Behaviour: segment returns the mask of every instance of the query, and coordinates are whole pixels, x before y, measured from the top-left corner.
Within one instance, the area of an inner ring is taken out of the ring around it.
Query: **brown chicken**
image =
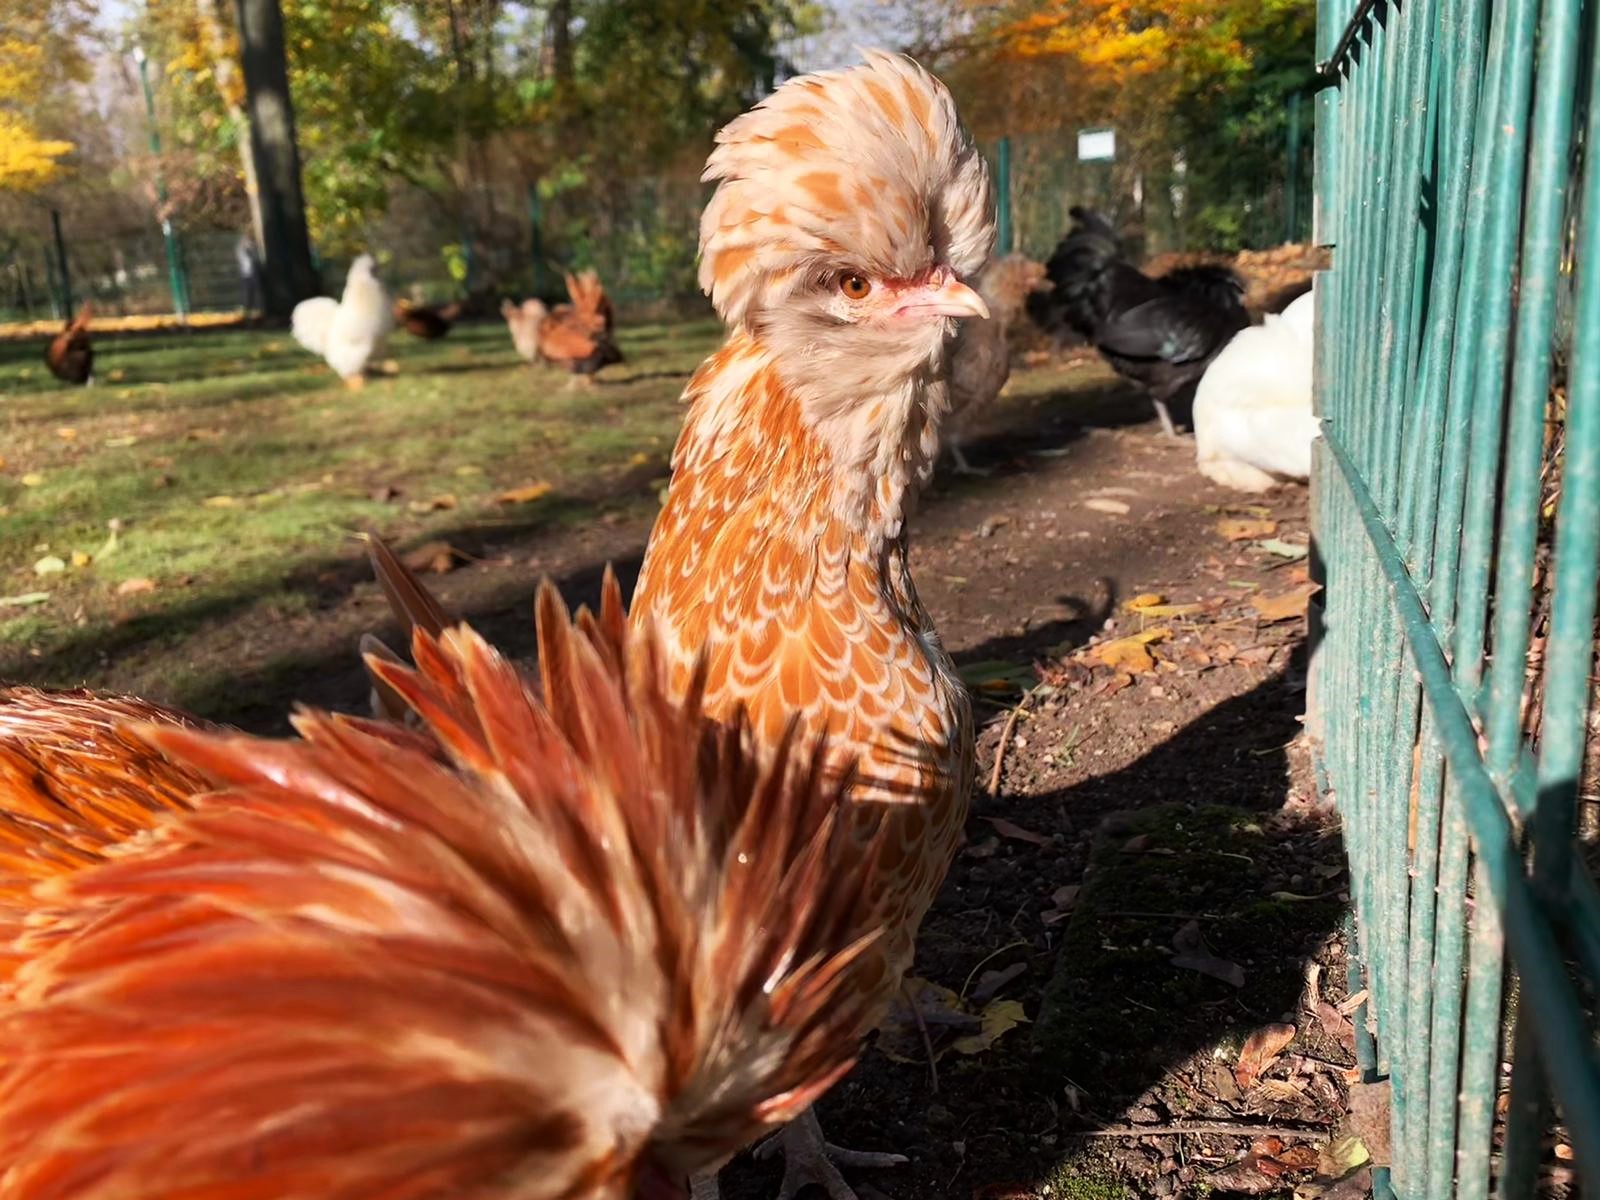
[[[835,882],[869,881],[884,934],[859,980],[875,1013],[894,995],[910,962],[915,934],[961,840],[973,770],[970,702],[908,575],[906,520],[939,452],[941,423],[949,409],[949,350],[957,319],[989,315],[982,297],[967,283],[987,262],[994,235],[988,174],[943,85],[909,59],[873,52],[864,66],[794,79],[720,132],[705,177],[721,181],[701,221],[701,282],[730,329],[728,340],[692,378],[667,499],[649,542],[633,605],[635,622],[662,632],[677,687],[688,688],[704,655],[706,710],[715,717],[746,711],[759,734],[776,740],[796,713],[860,768],[850,795],[852,816],[864,833],[883,819],[891,828],[881,862],[851,865]],[[840,1200],[852,1196],[812,1115],[785,1130],[785,1198],[812,1181]],[[850,1156],[844,1160],[882,1166],[898,1155]]]
[[[396,300],[393,310],[394,318],[409,334],[424,340],[437,340],[447,335],[455,322],[461,315],[463,306],[459,301],[443,306],[413,305],[403,300]]]
[[[588,270],[575,275],[568,273],[564,279],[572,302],[549,308],[534,298],[517,305],[504,301],[501,310],[519,354],[525,359],[564,368],[573,374],[575,383],[592,384],[594,375],[603,367],[625,361],[613,338],[614,309],[595,271]]]
[[[651,637],[629,632],[615,578],[608,577],[600,613],[571,620],[548,584],[538,600],[541,690],[467,628],[413,638],[417,668],[373,660],[370,669],[417,714],[420,728],[301,711],[296,742],[185,728],[182,716],[120,700],[10,692],[0,700],[0,810],[6,811],[7,939],[13,969],[0,1001],[0,1167],[8,1200],[347,1200],[442,1196],[543,1200],[673,1200],[687,1178],[800,1112],[850,1068],[872,1012],[862,980],[876,946],[870,873],[840,870],[864,851],[839,815],[844,782],[825,766],[833,755],[790,730],[772,746],[702,716],[698,682],[669,699],[666,661]],[[108,734],[125,716],[145,723]]]
[[[93,351],[89,330],[92,312],[90,303],[85,302],[74,319],[70,321],[62,332],[52,339],[46,347],[45,360],[52,374],[64,382],[76,385],[93,384]]]

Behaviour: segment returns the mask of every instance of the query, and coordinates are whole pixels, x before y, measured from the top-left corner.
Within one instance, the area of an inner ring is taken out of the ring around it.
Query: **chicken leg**
[[[948,444],[955,470],[958,474],[977,477],[985,477],[992,474],[992,470],[972,466],[966,457],[959,442],[952,438]]]

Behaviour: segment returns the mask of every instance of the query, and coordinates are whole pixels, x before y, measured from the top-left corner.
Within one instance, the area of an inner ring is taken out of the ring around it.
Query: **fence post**
[[[66,249],[59,211],[51,208],[51,217],[54,245],[56,257],[56,269],[59,274],[62,311],[59,315],[62,319],[70,319],[74,310],[72,290]]]
[[[160,163],[161,145],[153,94],[148,75],[148,59],[142,45],[134,45],[133,54],[138,70],[146,108],[148,139],[151,153],[155,160],[155,181],[163,239],[169,271],[169,284],[175,311],[180,318],[188,317],[188,300],[186,282],[173,228],[167,209],[168,196]]]
[[[1297,89],[1288,97],[1287,122],[1287,167],[1285,197],[1286,219],[1286,242],[1297,242],[1300,226],[1298,210],[1299,205],[1300,164],[1302,129],[1302,93]]]
[[[997,255],[1002,256],[1012,253],[1014,234],[1012,215],[1012,199],[1009,137],[1001,137],[997,149]]]

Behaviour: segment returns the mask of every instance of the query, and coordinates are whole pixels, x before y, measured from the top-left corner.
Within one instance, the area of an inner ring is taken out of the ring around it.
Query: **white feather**
[[[1197,389],[1194,411],[1197,465],[1202,474],[1226,486],[1248,491],[1264,491],[1282,478],[1303,480],[1309,478],[1312,443],[1321,428],[1312,411],[1314,294],[1306,293],[1280,315],[1269,315],[1261,326],[1243,329],[1210,364]]]

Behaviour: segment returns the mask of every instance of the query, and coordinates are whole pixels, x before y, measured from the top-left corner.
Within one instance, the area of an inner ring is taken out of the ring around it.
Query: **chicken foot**
[[[821,1186],[833,1200],[858,1200],[855,1192],[844,1179],[838,1167],[879,1168],[905,1164],[909,1159],[901,1154],[857,1151],[838,1147],[826,1141],[814,1109],[808,1110],[755,1149],[754,1155],[759,1161],[782,1152],[786,1171],[776,1200],[793,1200],[804,1187],[813,1184]]]
[[[839,1167],[880,1168],[905,1164],[909,1159],[901,1154],[857,1151],[836,1146],[826,1141],[814,1109],[808,1108],[803,1114],[758,1145],[752,1155],[759,1161],[781,1153],[785,1162],[784,1177],[776,1200],[793,1200],[809,1185],[821,1186],[832,1200],[858,1200],[856,1193],[843,1178]],[[690,1200],[719,1200],[720,1192],[715,1171],[690,1178]]]
[[[992,474],[991,469],[974,467],[967,459],[959,443],[953,439],[948,444],[953,461],[955,471],[959,474],[968,476],[985,477]]]

